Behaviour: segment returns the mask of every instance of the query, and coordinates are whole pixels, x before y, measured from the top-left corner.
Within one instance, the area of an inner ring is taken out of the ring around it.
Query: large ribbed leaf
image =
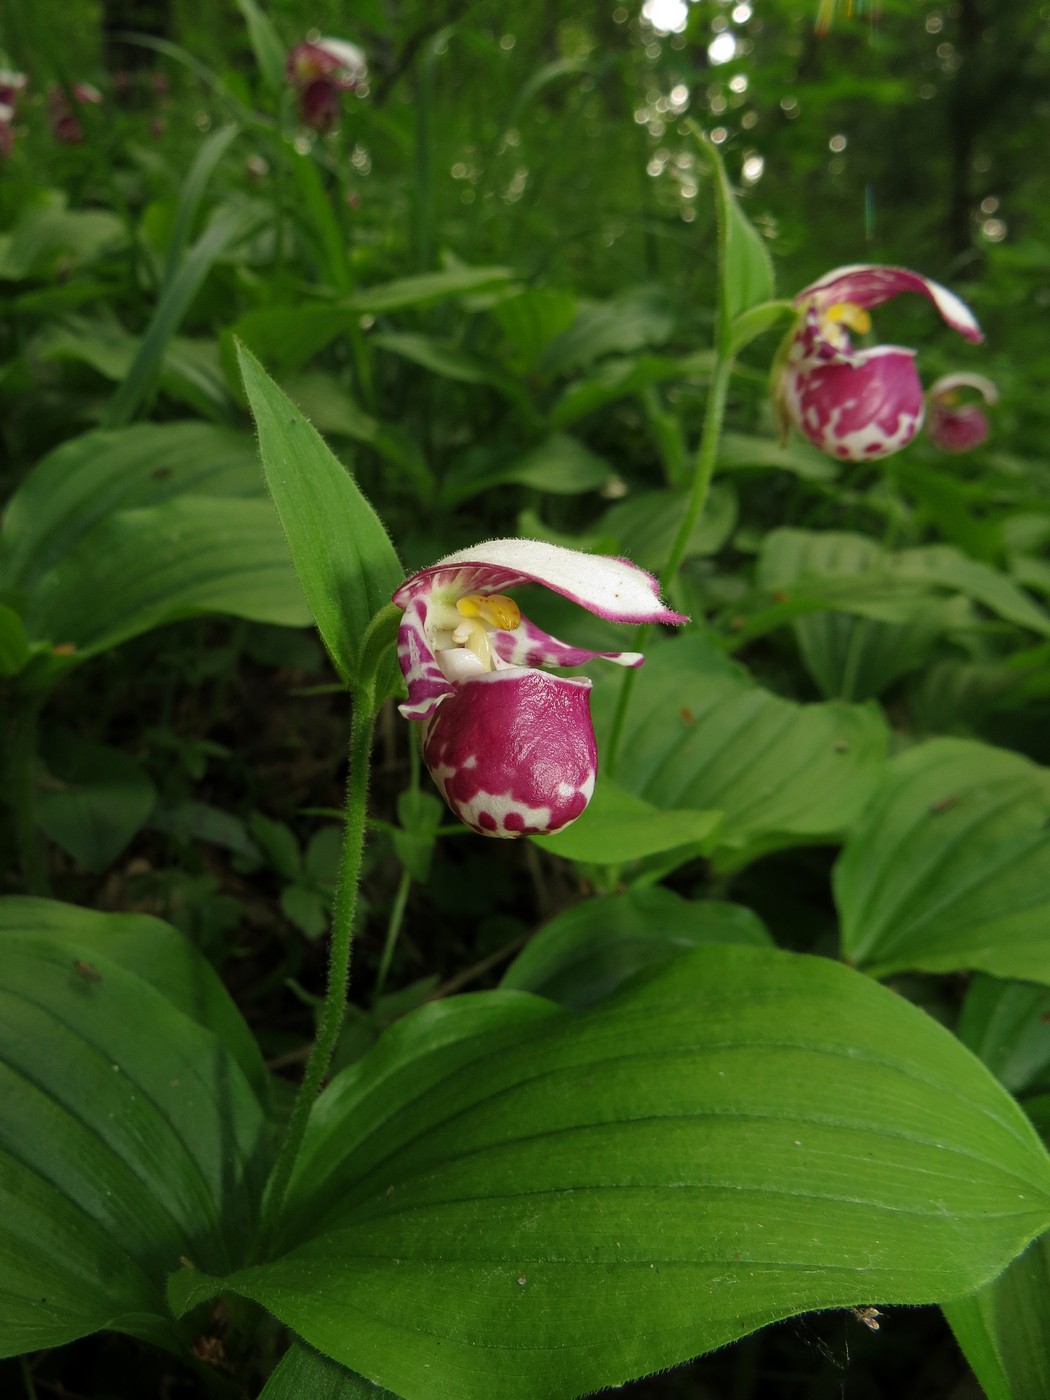
[[[164,1299],[164,1277],[186,1259],[226,1269],[243,1256],[256,1210],[268,1151],[268,1135],[258,1092],[265,1074],[250,1035],[208,964],[182,936],[153,918],[99,914],[42,900],[0,900],[0,1354],[50,1347],[106,1326],[169,1342],[172,1328]]]
[[[1050,983],[1050,939],[1046,936],[1050,908],[1050,773],[1017,754],[973,741],[938,738],[905,751],[890,763],[885,781],[847,841],[834,873],[835,898],[841,915],[843,954],[878,975],[904,968],[940,972],[964,968],[981,970],[999,977]]]
[[[337,1077],[316,1107],[282,1231],[284,1257],[217,1279],[187,1269],[172,1280],[172,1302],[181,1309],[230,1287],[266,1306],[315,1348],[409,1400],[528,1400],[575,1395],[677,1362],[803,1309],[875,1302],[918,1303],[961,1296],[985,1284],[1050,1221],[1050,1159],[1026,1118],[980,1062],[923,1012],[860,974],[830,961],[752,948],[699,948],[597,1010],[573,1014],[524,995],[488,994],[426,1007],[390,1031],[372,1054]]]
[[[146,424],[106,431],[94,431],[67,441],[39,461],[10,500],[2,521],[3,568],[8,584],[30,592],[39,579],[62,560],[105,517],[123,509],[152,507],[181,494],[233,497],[266,495],[252,441],[247,434],[196,422],[177,422],[160,425]]]
[[[308,626],[310,615],[289,560],[280,527],[268,500],[177,496],[150,507],[121,510],[99,521],[53,569],[36,580],[26,603],[26,625],[32,636],[90,655],[164,623],[207,611],[225,613],[255,621],[294,626]]]
[[[800,705],[775,696],[701,638],[688,635],[653,649],[637,678],[620,748],[616,781],[658,807],[722,811],[725,818],[713,859],[720,869],[735,869],[771,849],[835,839],[851,824],[876,786],[884,764],[887,728],[874,707],[840,704]],[[593,707],[599,734],[617,700],[619,677],[596,674]]]
[[[777,529],[764,538],[755,578],[762,588],[791,602],[811,595],[818,604],[823,592],[828,594],[829,610],[816,608],[790,623],[805,667],[825,696],[863,699],[880,694],[895,680],[919,666],[951,624],[966,621],[965,604],[960,618],[958,601],[937,597],[931,588],[890,575],[888,557],[876,541],[850,532]],[[837,601],[834,595],[835,587],[842,589]]]
[[[665,963],[685,950],[709,942],[768,946],[772,940],[758,916],[745,906],[719,901],[687,900],[661,885],[586,899],[559,912],[532,937],[501,979],[502,987],[534,992],[579,1010],[606,997],[642,969]]]

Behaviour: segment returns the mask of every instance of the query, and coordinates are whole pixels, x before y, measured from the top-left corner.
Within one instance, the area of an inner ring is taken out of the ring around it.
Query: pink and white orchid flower
[[[948,325],[976,344],[984,338],[971,311],[956,295],[938,283],[906,269],[871,265],[840,267],[803,290],[794,300],[800,314],[774,366],[774,406],[784,438],[791,422],[823,452],[846,461],[871,461],[904,449],[921,427],[925,410],[923,390],[914,365],[915,351],[887,344],[855,351],[849,333],[866,334],[872,326],[868,310],[905,292],[919,293],[934,305]]]
[[[556,677],[538,666],[575,666],[600,658],[633,668],[644,661],[640,653],[589,651],[563,643],[529,621],[503,590],[538,583],[606,619],[617,622],[682,623],[688,619],[661,605],[656,579],[629,561],[588,554],[535,540],[498,539],[453,553],[408,579],[392,597],[404,611],[398,635],[398,659],[408,686],[408,701],[399,707],[406,718],[422,721],[423,758],[453,813],[478,833],[506,838],[561,830],[581,815],[594,791],[598,754],[589,709],[589,679]]]
[[[364,51],[348,41],[323,37],[297,45],[289,51],[287,59],[287,77],[298,93],[300,121],[322,133],[330,132],[338,121],[340,93],[356,89],[367,77],[367,63]]]
[[[999,400],[996,385],[984,376],[960,372],[943,376],[933,384],[927,394],[928,412],[927,431],[934,444],[944,452],[960,453],[972,450],[983,444],[989,435],[990,427],[988,416],[977,402],[960,402],[960,390],[974,390],[986,405],[992,406]]]
[[[66,144],[80,144],[84,139],[84,132],[79,120],[69,103],[66,92],[55,84],[47,93],[49,120],[52,133],[56,140]],[[70,90],[74,103],[78,106],[95,106],[103,104],[103,97],[99,89],[90,83],[79,82],[72,85]]]

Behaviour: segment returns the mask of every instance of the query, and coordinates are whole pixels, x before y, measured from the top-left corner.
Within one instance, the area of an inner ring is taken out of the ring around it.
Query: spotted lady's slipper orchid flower
[[[48,108],[51,131],[56,140],[66,144],[80,144],[84,139],[83,129],[62,88],[55,86],[48,91]],[[72,86],[71,91],[74,103],[80,106],[100,105],[103,100],[102,93],[94,85],[87,83],[77,83]]]
[[[346,41],[329,38],[319,38],[298,45],[289,51],[287,59],[287,77],[298,93],[299,116],[303,123],[322,133],[330,132],[338,121],[340,110],[340,93],[356,89],[364,80],[367,74],[366,56],[359,47]]]
[[[478,833],[505,838],[560,830],[580,816],[593,793],[597,767],[596,741],[589,714],[589,679],[557,677],[537,668],[576,666],[599,658],[634,668],[643,662],[640,653],[593,652],[563,643],[530,622],[504,590],[538,583],[608,620],[619,622],[683,623],[687,619],[660,604],[657,580],[629,561],[587,554],[540,541],[501,539],[453,553],[408,579],[392,597],[404,611],[398,635],[398,659],[409,689],[401,713],[422,723],[423,759],[454,814]]]
[[[849,333],[866,334],[872,326],[868,310],[905,292],[919,293],[934,305],[948,325],[976,344],[984,338],[971,311],[958,297],[938,283],[906,269],[871,265],[841,267],[803,290],[794,300],[799,315],[774,363],[774,405],[783,438],[791,422],[823,452],[847,461],[872,461],[898,452],[911,441],[922,425],[925,409],[923,390],[914,365],[914,350],[885,344],[855,351]]]
[[[988,417],[978,403],[961,401],[960,391],[973,390],[989,407],[998,401],[998,392],[995,384],[984,376],[966,373],[955,373],[941,377],[930,388],[927,394],[928,415],[927,422],[928,435],[937,447],[946,452],[960,453],[972,450],[983,444],[989,436],[990,428]]]
[[[16,132],[15,124],[19,97],[25,89],[28,80],[25,74],[7,69],[0,69],[0,159],[5,159],[10,156],[14,148]]]
[[[28,82],[27,76],[23,73],[8,69],[0,69],[0,105],[16,109],[20,95],[24,92]]]

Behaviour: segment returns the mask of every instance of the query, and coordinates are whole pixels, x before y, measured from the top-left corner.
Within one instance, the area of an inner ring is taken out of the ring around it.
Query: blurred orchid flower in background
[[[12,153],[16,134],[14,125],[17,114],[18,99],[27,85],[27,76],[23,73],[8,69],[0,69],[0,159],[7,159]]]
[[[866,334],[872,326],[868,310],[905,292],[919,293],[934,305],[948,325],[976,344],[984,338],[971,311],[956,295],[938,283],[906,269],[869,265],[840,267],[802,291],[793,299],[799,314],[773,365],[774,408],[783,439],[791,422],[824,453],[847,461],[870,461],[901,451],[914,437],[923,423],[926,403],[911,349],[886,344],[855,351],[849,333]]]
[[[48,92],[47,99],[49,118],[52,133],[55,139],[66,144],[80,144],[84,138],[83,130],[64,90],[58,86],[54,86]],[[104,99],[99,89],[88,83],[75,83],[70,90],[74,102],[78,105],[100,105]]]
[[[940,377],[930,388],[927,394],[928,417],[927,422],[928,435],[937,447],[946,452],[959,453],[970,451],[983,444],[989,436],[990,426],[987,414],[977,402],[960,400],[960,390],[973,390],[978,394],[985,405],[994,405],[998,400],[998,390],[993,382],[981,375],[959,372]]]
[[[537,583],[612,622],[681,623],[689,620],[660,604],[657,579],[629,561],[588,554],[535,540],[500,539],[457,552],[409,578],[392,597],[404,611],[398,635],[398,659],[408,686],[408,699],[400,708],[406,718],[422,721],[423,759],[452,811],[477,833],[506,838],[561,830],[581,815],[594,791],[598,752],[589,708],[589,679],[553,677],[538,666],[576,666],[600,658],[633,668],[643,663],[641,653],[588,651],[563,643],[530,622],[501,590]]]
[[[332,131],[339,118],[341,92],[355,90],[367,77],[367,61],[363,50],[350,42],[329,38],[320,38],[297,45],[289,51],[286,68],[288,79],[297,92],[300,121],[323,134]]]

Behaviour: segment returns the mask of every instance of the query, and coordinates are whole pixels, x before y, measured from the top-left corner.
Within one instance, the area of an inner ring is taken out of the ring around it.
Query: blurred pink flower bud
[[[298,94],[300,121],[323,134],[333,129],[339,118],[341,93],[358,87],[368,74],[365,54],[359,47],[346,41],[329,38],[321,38],[295,46],[289,52],[286,65],[288,78]]]
[[[932,385],[927,395],[928,412],[927,423],[928,435],[937,447],[946,452],[959,453],[970,451],[984,443],[990,432],[989,418],[978,403],[960,400],[960,390],[974,390],[985,404],[993,405],[999,400],[996,385],[984,376],[961,372],[943,376]]]

